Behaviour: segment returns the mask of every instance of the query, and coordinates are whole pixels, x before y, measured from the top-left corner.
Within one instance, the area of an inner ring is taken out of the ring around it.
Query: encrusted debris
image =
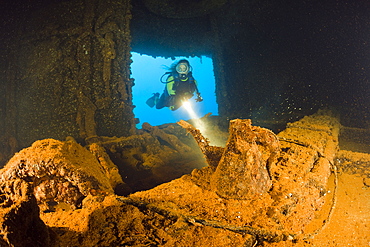
[[[90,192],[82,201],[80,209],[65,210],[59,207],[54,211],[43,211],[40,218],[58,234],[60,243],[76,246],[206,246],[281,246],[272,244],[279,242],[304,242],[322,230],[330,222],[335,202],[332,195],[336,195],[336,189],[327,185],[331,168],[335,168],[334,158],[338,149],[337,135],[338,123],[333,117],[317,114],[305,118],[299,123],[293,124],[284,131],[276,135],[269,130],[251,125],[251,120],[233,120],[230,124],[230,136],[225,147],[212,147],[199,131],[186,122],[179,123],[195,137],[210,166],[196,169],[190,174],[163,184],[149,190],[137,192],[126,197],[109,194]],[[162,139],[163,150],[153,136],[166,138],[165,133],[154,128],[149,128],[141,135],[124,138],[99,138],[100,143],[91,144],[89,147],[103,174],[113,180],[108,185],[120,183],[120,179],[113,179],[116,172],[105,150],[111,155],[117,153],[124,155],[133,149],[139,152],[145,143],[152,146],[148,150],[161,152],[176,149],[171,145],[180,146],[181,138]],[[260,179],[247,183],[247,179],[254,178],[250,174],[261,172],[258,167],[263,167]],[[214,185],[220,183],[235,193],[222,194],[225,190]],[[325,202],[330,209],[329,214],[320,212]],[[20,166],[13,170],[22,173]],[[181,152],[180,148],[172,154]],[[219,174],[225,174],[226,180]],[[315,225],[310,224],[317,219]]]
[[[49,205],[56,203],[63,202],[75,207],[78,207],[84,197],[97,191],[103,193],[109,194],[113,193],[113,189],[109,180],[106,175],[110,171],[105,171],[104,168],[92,154],[74,141],[67,141],[63,142],[52,139],[44,139],[46,140],[37,141],[30,147],[22,150],[10,159],[6,166],[0,172],[0,182],[18,179],[24,180],[33,184],[33,190],[36,198],[43,210],[49,209]]]
[[[19,246],[60,246],[57,243],[57,235],[48,227],[45,224],[40,218],[40,210],[37,204],[37,202],[32,190],[32,185],[20,179],[6,181],[0,183],[0,242],[0,246],[4,247]]]
[[[185,121],[180,121],[179,124],[190,132],[194,137],[205,156],[211,167],[216,167],[211,179],[211,184],[214,190],[221,196],[226,198],[243,199],[252,199],[268,191],[272,185],[269,173],[268,168],[280,151],[280,146],[277,136],[270,130],[251,125],[251,120],[247,119],[246,120],[236,119],[230,122],[229,138],[225,148],[210,146],[208,140],[197,130]]]

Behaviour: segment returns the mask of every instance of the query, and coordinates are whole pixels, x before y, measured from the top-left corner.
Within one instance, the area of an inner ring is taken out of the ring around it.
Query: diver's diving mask
[[[182,79],[186,79],[187,75],[189,71],[189,67],[187,63],[180,63],[176,66],[176,70],[179,75],[180,78]]]

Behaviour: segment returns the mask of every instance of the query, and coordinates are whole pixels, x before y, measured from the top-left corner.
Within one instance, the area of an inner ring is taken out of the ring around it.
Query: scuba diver
[[[190,64],[187,60],[183,59],[176,63],[171,66],[170,71],[165,73],[161,78],[161,82],[166,84],[163,94],[159,97],[160,93],[156,93],[151,97],[146,102],[148,106],[152,107],[156,106],[156,109],[161,109],[168,106],[170,110],[174,111],[181,107],[182,103],[193,97],[195,92],[197,95],[196,101],[199,102],[203,101],[203,100],[198,89],[196,80],[193,78]],[[169,75],[164,83],[162,80],[165,75]]]

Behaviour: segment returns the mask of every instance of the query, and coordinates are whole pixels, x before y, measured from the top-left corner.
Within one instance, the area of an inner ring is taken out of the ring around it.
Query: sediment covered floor
[[[147,126],[146,138],[132,137],[128,139],[102,139],[97,143],[84,148],[72,140],[62,142],[50,139],[39,141],[15,155],[1,171],[1,222],[2,237],[0,241],[1,246],[348,246],[368,246],[370,242],[369,230],[370,210],[370,154],[341,150],[338,141],[341,126],[336,118],[325,112],[320,112],[288,125],[286,129],[277,135],[271,131],[251,124],[249,120],[233,120],[230,125],[229,137],[225,147],[211,146],[198,130],[185,122],[179,123],[193,135],[206,159],[208,166],[194,170],[190,173],[154,188],[119,197],[114,191],[127,185],[119,175],[119,170],[110,158],[115,151],[120,150],[130,153],[126,145],[130,142],[136,158],[140,143],[151,143],[141,157],[143,164],[149,165],[160,160],[162,151],[173,156],[192,154],[192,148],[173,135],[163,130]],[[166,148],[161,150],[162,140],[166,140]],[[194,159],[182,159],[186,162],[195,162]],[[160,135],[161,144],[155,141]],[[127,160],[121,154],[121,160]]]

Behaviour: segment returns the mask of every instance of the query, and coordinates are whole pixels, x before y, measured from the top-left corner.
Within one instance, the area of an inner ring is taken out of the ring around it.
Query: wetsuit
[[[196,80],[193,77],[190,71],[185,79],[181,79],[178,73],[173,73],[169,75],[166,81],[166,86],[163,93],[160,98],[156,105],[156,109],[160,109],[164,107],[168,107],[172,110],[176,110],[182,105],[182,101],[192,98],[194,94],[194,92],[199,93]]]

